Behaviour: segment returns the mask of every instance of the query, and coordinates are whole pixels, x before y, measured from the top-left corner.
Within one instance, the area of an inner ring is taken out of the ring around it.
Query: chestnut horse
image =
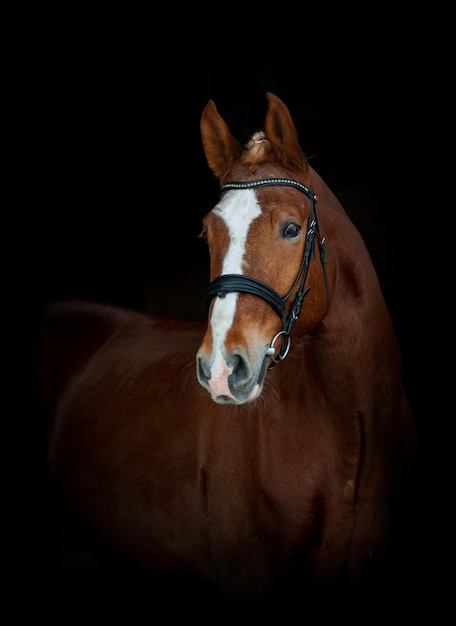
[[[395,538],[395,510],[408,486],[415,459],[415,423],[401,382],[401,360],[397,340],[373,264],[361,236],[335,196],[306,159],[289,111],[279,98],[268,92],[264,131],[254,133],[245,148],[235,139],[211,100],[200,117],[202,142],[208,165],[221,184],[221,198],[203,220],[202,236],[207,241],[210,257],[207,324],[161,318],[119,307],[79,301],[54,302],[44,316],[40,369],[42,401],[48,415],[48,467],[53,489],[69,521],[86,537],[91,550],[165,580],[179,574],[218,588],[229,605],[267,604],[275,598],[311,596],[317,590],[365,588],[388,570]]]

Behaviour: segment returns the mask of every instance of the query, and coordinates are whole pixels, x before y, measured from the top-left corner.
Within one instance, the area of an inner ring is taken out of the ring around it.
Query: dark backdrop
[[[284,99],[295,121],[303,148],[315,168],[335,192],[366,241],[378,273],[402,349],[404,381],[424,441],[423,506],[417,551],[420,555],[427,594],[444,586],[441,557],[434,538],[446,513],[438,484],[441,476],[440,434],[436,429],[442,396],[429,367],[429,343],[439,324],[430,316],[425,297],[431,286],[430,224],[433,218],[432,183],[428,164],[437,117],[434,90],[422,89],[425,54],[416,36],[404,48],[398,44],[400,28],[389,23],[380,36],[372,40],[372,32],[343,31],[338,42],[328,42],[326,31],[294,33],[279,44],[272,42],[270,32],[244,27],[244,36],[236,29],[219,38],[206,32],[189,34],[186,41],[169,37],[158,45],[159,23],[148,33],[121,27],[90,26],[90,20],[78,29],[67,22],[44,33],[28,50],[21,79],[21,120],[24,166],[19,193],[27,202],[17,210],[13,234],[15,285],[21,296],[17,318],[25,318],[26,342],[20,353],[27,384],[19,397],[21,421],[20,470],[15,472],[21,505],[12,519],[26,548],[21,558],[18,585],[39,583],[40,572],[47,568],[48,527],[43,506],[42,433],[34,398],[34,355],[42,310],[53,298],[78,297],[191,319],[205,319],[204,295],[208,282],[208,252],[198,236],[203,216],[218,200],[218,183],[208,169],[200,142],[199,121],[204,104],[212,98],[236,137],[243,141],[264,124],[267,90]]]

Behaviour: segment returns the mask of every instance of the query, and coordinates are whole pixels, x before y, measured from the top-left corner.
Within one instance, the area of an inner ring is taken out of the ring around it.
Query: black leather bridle
[[[311,210],[308,217],[306,238],[302,260],[298,273],[292,286],[288,293],[283,298],[273,289],[258,279],[241,274],[225,274],[219,276],[211,282],[208,288],[206,299],[208,308],[214,296],[222,298],[229,292],[243,292],[252,294],[260,297],[270,305],[280,317],[282,324],[282,330],[277,333],[271,342],[268,354],[271,358],[273,365],[283,360],[288,353],[290,346],[292,329],[300,314],[304,298],[311,288],[305,287],[311,258],[315,259],[315,237],[318,232],[320,256],[324,274],[327,302],[329,298],[329,291],[326,267],[326,242],[321,233],[316,207],[317,197],[306,185],[290,179],[276,178],[267,178],[243,182],[228,182],[221,189],[221,194],[225,191],[235,189],[251,189],[263,186],[291,186],[303,192],[311,201]],[[286,316],[286,302],[299,284],[293,305],[288,316]],[[279,354],[274,358],[275,344],[279,337],[283,337]]]

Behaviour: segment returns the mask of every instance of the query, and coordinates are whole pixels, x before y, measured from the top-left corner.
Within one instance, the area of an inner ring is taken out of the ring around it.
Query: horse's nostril
[[[200,381],[206,381],[206,382],[210,379],[211,375],[210,369],[208,365],[207,359],[206,359],[198,355],[196,364],[197,366],[197,374]]]
[[[232,372],[230,376],[230,381],[232,385],[236,388],[240,386],[249,378],[250,372],[250,368],[246,360],[240,355],[235,355],[232,361]]]

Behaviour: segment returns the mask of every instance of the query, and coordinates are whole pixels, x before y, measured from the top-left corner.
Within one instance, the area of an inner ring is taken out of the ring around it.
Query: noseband
[[[272,367],[287,356],[290,346],[292,329],[300,314],[304,298],[311,288],[305,288],[311,256],[315,260],[315,237],[318,232],[320,256],[324,274],[327,302],[329,298],[329,292],[326,268],[326,242],[321,233],[316,207],[317,198],[313,191],[303,184],[294,180],[278,178],[268,178],[244,182],[228,182],[221,188],[221,192],[232,189],[250,189],[262,186],[292,186],[305,194],[311,201],[311,210],[308,217],[306,238],[302,260],[298,273],[292,286],[288,293],[283,298],[273,289],[258,279],[240,274],[228,274],[222,275],[213,280],[207,290],[207,304],[208,308],[214,296],[222,298],[229,292],[243,292],[252,294],[260,297],[270,305],[280,317],[282,324],[282,330],[278,332],[272,340],[267,355],[271,357],[273,363]],[[286,315],[286,303],[299,283],[294,302],[288,317]],[[282,337],[281,347],[277,357],[273,357],[275,350],[275,344],[279,337]]]

